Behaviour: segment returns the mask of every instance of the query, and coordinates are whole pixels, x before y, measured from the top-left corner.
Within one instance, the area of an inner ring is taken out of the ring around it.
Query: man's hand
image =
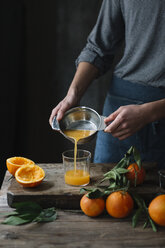
[[[127,106],[122,106],[119,108],[105,119],[105,123],[107,123],[112,122],[106,127],[107,128],[103,131],[111,133],[112,135],[120,140],[123,140],[127,138],[132,135],[140,129],[145,125],[147,124],[147,120],[146,111],[144,111],[144,109],[146,110],[146,108],[143,109],[143,105],[125,105]]]
[[[57,120],[60,121],[62,119],[65,112],[72,107],[76,106],[78,103],[78,99],[76,94],[73,90],[72,93],[67,94],[67,96],[52,110],[49,121],[50,125],[52,125],[53,118],[57,115]]]

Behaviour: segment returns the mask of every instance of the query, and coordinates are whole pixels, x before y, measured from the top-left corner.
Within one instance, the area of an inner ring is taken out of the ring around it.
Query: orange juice
[[[87,137],[95,132],[96,131],[90,130],[67,130],[63,131],[65,135],[66,135],[71,138],[73,138],[75,143],[74,152],[74,170],[67,171],[65,175],[65,181],[67,184],[76,185],[83,185],[88,184],[90,179],[89,172],[88,172],[84,170],[80,170],[76,169],[77,151],[77,144],[80,139],[83,138]]]
[[[67,171],[65,174],[65,183],[72,185],[85,185],[89,183],[90,179],[89,173],[83,170],[79,170],[77,169],[76,171],[74,170]]]

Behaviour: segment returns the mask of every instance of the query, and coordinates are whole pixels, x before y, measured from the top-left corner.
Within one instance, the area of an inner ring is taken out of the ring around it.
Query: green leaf
[[[32,221],[41,213],[36,213],[28,212],[30,213],[26,212],[28,213],[24,212],[22,214],[16,215],[26,220]]]
[[[80,189],[80,194],[84,194],[84,193],[92,191],[91,189],[83,188]]]
[[[104,192],[103,192],[98,189],[94,189],[94,190],[87,194],[87,197],[91,199],[95,199],[100,198],[104,196]]]
[[[44,214],[42,215],[47,218],[48,217],[52,217],[56,212],[55,208],[54,207],[45,209],[40,213]]]
[[[146,206],[145,202],[138,194],[134,193],[132,194],[133,198],[136,202],[140,209],[141,208],[142,208],[144,213],[145,213],[146,217],[147,217],[148,221],[149,222],[151,226],[153,231],[156,232],[157,232],[157,230],[156,226],[152,220],[149,215],[147,206]]]
[[[129,166],[131,157],[129,157],[128,159],[127,157],[126,166],[125,167],[127,168]]]
[[[150,217],[149,212],[148,214],[148,209],[143,199],[142,202],[142,203],[145,210],[147,216],[150,224],[152,228],[153,231],[156,232],[157,232],[157,229],[155,224],[151,218]]]
[[[135,176],[134,185],[136,188],[137,184],[137,178],[138,174],[136,170],[134,168]]]
[[[139,208],[144,208],[143,201],[139,195],[134,192],[133,193],[132,195],[131,193],[132,196]]]
[[[8,217],[2,222],[3,224],[14,225],[20,225],[32,222],[45,222],[52,221],[56,219],[57,215],[55,208],[52,208],[42,209],[42,207],[38,204],[34,202],[20,202],[22,203],[17,203],[14,205],[16,208],[17,209],[13,212],[7,214]]]
[[[21,225],[27,223],[31,222],[30,221],[22,218],[18,216],[11,216],[7,218],[1,223],[4,224],[17,226],[15,225]]]
[[[128,172],[129,172],[129,170],[124,168],[117,168],[116,171],[120,174],[124,174]]]
[[[134,215],[132,219],[132,226],[135,228],[141,215],[143,211],[143,209],[141,208],[139,208]]]
[[[113,169],[104,174],[104,177],[107,179],[111,179],[111,178],[115,180],[116,178],[116,174],[115,174]]]
[[[39,218],[41,219],[37,218],[39,219],[36,218],[33,222],[41,223],[42,222],[54,222],[52,221],[56,220],[57,216],[57,213],[54,214],[54,215],[48,218]]]
[[[19,214],[15,211],[11,212],[6,212],[0,213],[1,216],[6,216],[17,215]]]
[[[116,179],[120,180],[121,179],[121,175],[119,174],[117,170],[114,171],[114,172],[116,175]]]
[[[114,168],[114,169],[126,167],[127,163],[127,159],[124,157],[123,157]]]
[[[116,187],[116,182],[114,182],[109,185],[111,186],[108,186],[108,189],[112,189]]]
[[[148,223],[149,220],[147,219],[143,226],[143,230],[144,229],[147,227]]]
[[[141,157],[139,152],[136,147],[133,147],[133,155],[134,159],[136,162],[139,168],[140,170],[141,168]]]
[[[115,170],[112,170],[107,173],[105,175],[104,173],[104,177],[102,181],[100,182],[104,182],[103,181],[111,179],[116,180],[117,175],[116,174],[114,171]]]
[[[156,226],[150,217],[149,216],[149,221],[151,225],[153,231],[156,232],[157,232],[157,230]]]
[[[132,145],[127,152],[126,154],[127,156],[130,155],[128,156],[132,155],[132,154],[134,147]]]
[[[108,187],[108,188],[104,190],[104,195],[107,195],[117,191],[123,191],[127,192],[128,191],[128,187],[127,186],[123,187],[119,186],[121,185],[116,185],[116,187],[111,189]]]
[[[48,222],[53,221],[57,218],[57,214],[55,208],[50,208],[43,210],[40,214],[40,215],[36,217],[33,221],[34,222]]]
[[[129,182],[125,175],[123,175],[123,179],[122,182],[123,186],[127,185],[128,184],[129,184]],[[129,185],[128,185],[128,186],[129,186]]]
[[[109,195],[113,192],[115,191],[113,190],[105,190],[104,193],[104,195]]]

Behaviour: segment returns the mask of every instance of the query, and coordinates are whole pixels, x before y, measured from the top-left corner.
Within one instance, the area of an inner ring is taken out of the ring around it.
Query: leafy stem
[[[131,146],[122,159],[118,162],[116,166],[104,174],[102,180],[100,180],[97,184],[94,189],[87,189],[89,190],[83,189],[84,191],[88,191],[88,192],[87,196],[90,198],[94,198],[101,197],[105,195],[109,194],[115,191],[123,190],[128,191],[128,190],[130,186],[129,180],[127,179],[126,174],[129,170],[127,168],[129,165],[131,160],[134,159],[140,167],[141,163],[141,160],[139,151],[133,146]],[[102,185],[102,189],[101,191],[100,186],[104,181],[108,181],[109,183],[109,185],[104,187]]]
[[[154,223],[150,217],[148,211],[148,209],[145,202],[144,201],[138,194],[134,193],[133,192],[132,196],[138,207],[138,208],[134,215],[132,219],[132,226],[135,227],[136,227],[137,224],[139,219],[142,214],[145,215],[146,221],[144,224],[143,228],[145,228],[149,223],[151,226],[153,231],[156,232],[157,232],[157,229]]]
[[[19,202],[21,203],[17,203],[14,205],[15,209],[13,212],[8,213],[4,213],[4,214],[6,217],[6,218],[2,223],[2,224],[13,225],[15,226],[18,225],[26,224],[32,222],[48,222],[53,221],[57,218],[57,214],[55,209],[54,207],[52,208],[43,209],[40,205],[34,202]]]
[[[92,199],[98,198],[111,194],[112,192],[119,191],[129,191],[132,196],[138,207],[132,219],[132,227],[136,227],[137,224],[139,219],[142,214],[145,215],[146,220],[143,227],[144,228],[150,224],[150,225],[155,233],[157,230],[155,225],[151,218],[150,218],[147,207],[143,199],[137,194],[135,192],[131,193],[130,190],[130,181],[127,179],[126,174],[129,170],[127,169],[130,163],[134,160],[140,169],[141,169],[141,157],[139,151],[133,146],[131,146],[124,156],[116,165],[116,166],[109,171],[104,174],[103,175],[103,179],[99,182],[95,188],[91,189],[82,188],[80,191],[82,193],[86,192],[88,197]],[[107,186],[100,186],[104,181],[108,181],[109,182]],[[136,188],[137,174],[136,169],[135,171],[135,185],[134,185]]]

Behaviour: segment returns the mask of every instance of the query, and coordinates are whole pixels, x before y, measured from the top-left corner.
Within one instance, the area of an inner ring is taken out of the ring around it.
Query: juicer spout
[[[56,118],[56,115],[53,119],[52,124],[52,129],[56,131],[59,131],[60,133],[60,128],[59,123]]]

